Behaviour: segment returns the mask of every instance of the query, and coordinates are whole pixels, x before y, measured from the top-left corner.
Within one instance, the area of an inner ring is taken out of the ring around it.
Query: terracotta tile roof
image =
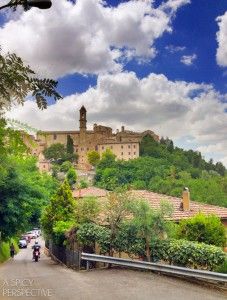
[[[73,191],[73,197],[76,198],[81,198],[90,196],[97,197],[105,197],[107,195],[107,191],[106,190],[94,187],[90,187],[86,188],[78,190]]]
[[[147,191],[145,190],[140,190],[136,191],[133,191],[133,194],[139,198],[143,199],[147,199],[152,208],[158,208],[162,200],[168,201],[173,204],[174,211],[171,218],[173,220],[179,220],[188,218],[193,216],[199,212],[202,212],[206,214],[214,214],[218,216],[222,219],[227,219],[227,208],[211,205],[193,201],[191,199],[190,204],[190,211],[184,211],[180,208],[181,206],[182,199],[180,198],[165,195]]]
[[[163,194],[160,194],[144,190],[133,190],[132,193],[136,198],[140,199],[144,199],[148,201],[152,208],[159,208],[160,204],[162,200],[168,201],[172,204],[174,210],[171,219],[177,221],[182,219],[186,219],[193,216],[199,212],[202,212],[206,214],[214,214],[218,216],[222,219],[227,219],[227,208],[211,205],[190,200],[190,211],[183,211],[181,207],[182,199],[177,197],[168,196]],[[90,188],[80,189],[80,196],[78,190],[73,192],[73,196],[76,198],[82,198],[87,196],[102,197],[106,197],[108,193],[106,190],[94,187],[88,187]]]

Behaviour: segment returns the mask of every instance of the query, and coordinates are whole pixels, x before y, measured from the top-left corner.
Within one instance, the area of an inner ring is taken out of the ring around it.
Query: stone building
[[[82,169],[88,169],[91,167],[87,160],[87,151],[95,150],[101,154],[108,149],[109,149],[116,155],[117,159],[130,160],[139,157],[139,151],[140,143],[143,137],[149,135],[158,141],[159,137],[154,132],[149,130],[142,132],[137,132],[126,130],[122,125],[121,130],[117,130],[114,134],[112,128],[105,126],[94,124],[93,126],[93,130],[87,130],[87,112],[84,106],[82,106],[79,112],[80,119],[79,120],[80,128],[76,131],[43,131],[37,134],[37,138],[36,140],[37,146],[33,150],[33,154],[39,156],[44,149],[55,143],[61,143],[66,145],[68,135],[73,139],[74,151],[79,155],[78,163],[78,167]]]

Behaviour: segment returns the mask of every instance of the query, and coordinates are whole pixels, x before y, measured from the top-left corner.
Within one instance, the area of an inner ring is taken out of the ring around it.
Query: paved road
[[[57,264],[43,254],[41,254],[41,260],[37,263],[31,261],[31,248],[27,249],[22,249],[19,254],[15,256],[14,260],[11,260],[0,266],[0,299],[6,299],[10,300],[14,299],[38,299],[42,300],[46,299],[61,300],[144,300],[183,300],[226,300],[227,296],[219,292],[175,279],[146,272],[127,270],[114,269],[110,270],[98,270],[77,272],[63,267]]]

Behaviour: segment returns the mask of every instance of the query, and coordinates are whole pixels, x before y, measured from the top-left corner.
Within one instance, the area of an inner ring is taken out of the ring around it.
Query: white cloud
[[[189,66],[193,65],[195,60],[197,59],[197,55],[195,54],[191,54],[193,55],[184,55],[182,56],[180,61],[184,64],[188,66]]]
[[[79,126],[78,122],[80,106],[84,104],[88,111],[88,124],[91,129],[93,123],[99,123],[118,128],[123,124],[129,129],[140,131],[150,129],[154,131],[161,136],[167,136],[175,140],[180,139],[186,143],[190,139],[195,150],[198,147],[206,157],[222,157],[223,161],[227,160],[227,146],[226,142],[227,122],[227,115],[225,111],[227,108],[227,95],[221,95],[210,85],[179,81],[171,81],[161,74],[151,74],[147,77],[139,80],[134,73],[121,73],[113,75],[103,75],[98,77],[97,87],[89,88],[86,92],[69,96],[51,106],[45,111],[39,111],[34,102],[27,101],[23,107],[15,107],[7,116],[27,123],[34,127],[44,130],[77,130]]]
[[[219,27],[219,31],[217,33],[217,38],[218,46],[216,55],[216,59],[219,66],[226,67],[227,65],[227,10],[224,15],[220,16],[216,19],[217,22]]]
[[[161,37],[164,32],[171,32],[171,22],[178,8],[190,2],[189,0],[170,0],[160,7],[154,8],[152,0],[146,1],[130,1],[124,2],[115,7],[107,6],[105,2],[101,0],[77,0],[75,5],[68,1],[64,0],[53,1],[53,5],[51,9],[46,11],[42,11],[34,8],[27,12],[19,14],[16,19],[11,19],[4,24],[0,29],[0,35],[1,45],[5,51],[14,51],[32,66],[37,71],[48,76],[58,77],[74,73],[81,73],[102,74],[106,72],[116,72],[122,70],[122,59],[130,59],[134,57],[145,59],[152,59],[156,54],[156,50],[154,44],[155,40]]]
[[[174,53],[183,51],[187,48],[184,46],[177,46],[173,45],[169,45],[164,48],[171,53]]]

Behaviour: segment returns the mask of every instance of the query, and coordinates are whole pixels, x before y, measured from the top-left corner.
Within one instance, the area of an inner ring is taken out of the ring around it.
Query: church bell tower
[[[82,106],[80,110],[80,121],[79,119],[80,123],[80,132],[86,132],[86,122],[87,124],[86,112],[87,112],[84,106]]]

